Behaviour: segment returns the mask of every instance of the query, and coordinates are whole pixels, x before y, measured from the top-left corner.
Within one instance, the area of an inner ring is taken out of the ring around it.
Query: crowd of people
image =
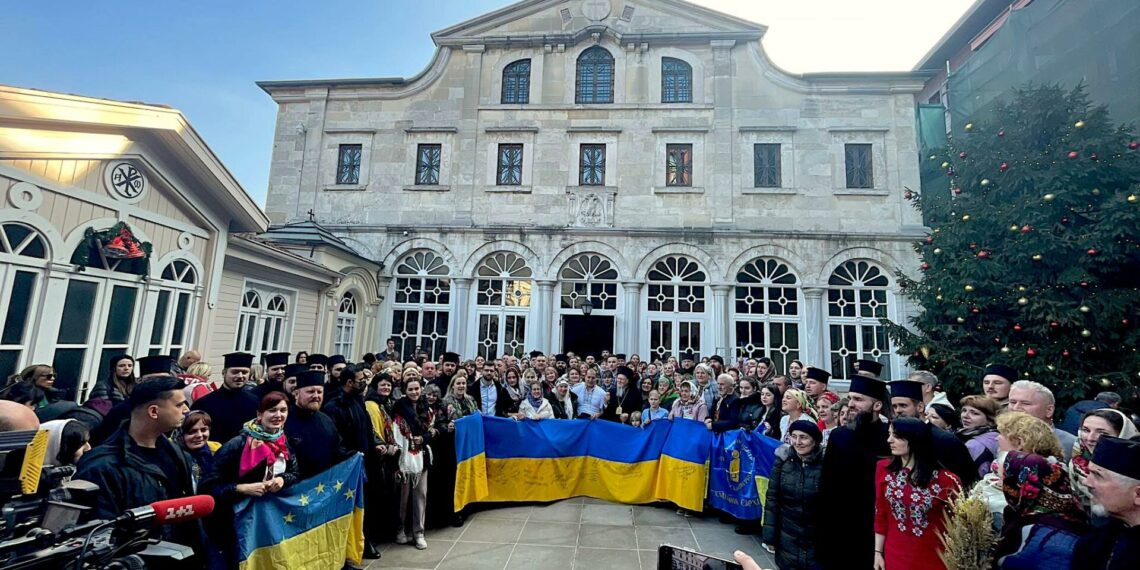
[[[728,367],[721,356],[671,355],[650,360],[610,352],[465,359],[450,351],[433,360],[425,352],[403,359],[390,340],[386,349],[353,363],[343,355],[271,353],[260,359],[245,353],[226,354],[218,383],[199,353],[190,351],[176,361],[167,356],[115,357],[82,406],[55,393],[52,366],[29,366],[0,391],[0,430],[41,428],[51,431],[49,456],[56,464],[77,466],[75,477],[96,483],[102,491],[89,498],[93,518],[113,518],[128,509],[162,499],[199,494],[212,494],[218,505],[202,527],[184,524],[157,530],[164,538],[196,548],[191,567],[234,568],[239,564],[231,509],[240,499],[274,493],[362,452],[367,476],[365,520],[366,558],[379,558],[378,546],[389,541],[426,550],[425,528],[464,524],[464,512],[454,512],[455,421],[472,414],[536,421],[591,420],[619,422],[637,428],[661,421],[696,420],[712,431],[755,430],[779,441],[761,521],[735,521],[739,533],[757,533],[781,569],[846,568],[886,569],[943,568],[941,534],[954,521],[953,500],[965,492],[985,498],[998,539],[993,564],[998,568],[1131,568],[1140,562],[1140,443],[1134,418],[1120,409],[1121,397],[1107,391],[1069,408],[1065,423],[1054,426],[1055,401],[1049,389],[1002,364],[987,366],[975,393],[951,402],[932,372],[916,371],[903,380],[883,382],[880,362],[859,359],[845,397],[829,389],[830,373],[794,360],[782,371],[768,358],[742,359]]]

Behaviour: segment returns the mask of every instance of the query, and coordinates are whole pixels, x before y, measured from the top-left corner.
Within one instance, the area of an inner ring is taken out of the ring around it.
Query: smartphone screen
[[[742,570],[741,565],[735,562],[715,557],[684,548],[667,545],[662,545],[659,549],[657,570]]]

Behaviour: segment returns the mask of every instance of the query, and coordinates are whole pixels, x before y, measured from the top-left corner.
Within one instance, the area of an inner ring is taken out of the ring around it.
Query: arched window
[[[14,223],[8,223],[0,225],[0,378],[6,378],[26,365],[25,352],[31,344],[32,315],[37,314],[45,264],[49,258],[47,243],[39,233],[30,227]]]
[[[882,378],[888,381],[891,377],[891,351],[886,331],[880,324],[879,319],[888,317],[888,288],[891,282],[879,267],[867,261],[853,260],[841,264],[829,277],[828,304],[828,316],[831,362],[831,371],[834,377],[846,379],[854,374],[853,361],[859,359],[876,360],[884,365]]]
[[[744,265],[738,272],[736,278],[734,311],[733,320],[735,324],[735,344],[737,355],[746,358],[770,357],[778,370],[786,370],[788,362],[799,358],[799,292],[797,278],[783,262],[768,258],[757,258]]]
[[[614,93],[614,58],[607,50],[599,46],[594,46],[582,52],[577,61],[576,86],[575,102],[580,104],[613,103]]]
[[[523,258],[513,253],[499,252],[486,257],[477,268],[476,302],[478,319],[477,338],[477,354],[489,359],[497,358],[507,354],[521,357],[525,350],[526,322],[531,303],[532,281],[532,271]]]
[[[677,58],[663,57],[661,66],[662,88],[661,103],[691,103],[693,99],[692,86],[692,67],[684,61]]]
[[[513,62],[505,67],[503,72],[501,104],[529,104],[529,97],[531,62],[529,58]]]
[[[194,309],[193,297],[198,280],[196,271],[190,261],[175,259],[165,266],[161,274],[161,280],[155,283],[159,288],[153,324],[150,334],[148,355],[166,354],[177,357],[187,348]]]
[[[249,352],[258,357],[266,353],[284,351],[288,346],[288,339],[290,315],[290,294],[267,285],[247,285],[239,312],[239,322],[235,346],[235,351]]]
[[[648,273],[647,310],[649,325],[649,350],[655,358],[665,358],[671,355],[680,355],[690,350],[699,357],[702,347],[702,333],[706,321],[707,275],[697,262],[685,256],[669,256],[657,261]]]
[[[443,258],[430,251],[417,251],[404,256],[398,263],[395,270],[392,328],[391,336],[395,338],[397,345],[396,349],[404,361],[410,360],[418,347],[428,353],[432,359],[437,359],[445,352],[449,330],[450,300],[450,269]]]
[[[350,360],[355,359],[354,343],[358,311],[356,299],[352,292],[345,292],[342,296],[338,305],[334,343],[334,354],[344,355]]]
[[[581,254],[570,259],[563,268],[560,274],[561,282],[561,309],[580,310],[582,304],[589,298],[594,310],[617,310],[618,273],[609,260],[599,254]]]

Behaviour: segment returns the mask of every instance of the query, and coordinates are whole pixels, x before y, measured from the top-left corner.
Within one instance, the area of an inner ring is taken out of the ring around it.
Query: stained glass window
[[[764,187],[773,188],[781,188],[780,149],[780,144],[766,143],[754,144],[754,187],[760,188]]]
[[[362,155],[362,144],[343,144],[339,146],[337,178],[336,184],[358,184],[360,179],[360,170]]]
[[[668,144],[667,148],[666,171],[666,186],[692,186],[692,144]]]
[[[441,144],[419,144],[417,148],[417,156],[415,182],[416,185],[438,185],[439,181],[441,164]]]
[[[846,188],[870,189],[874,187],[873,180],[872,144],[845,144],[845,153]]]
[[[582,144],[580,147],[580,169],[579,184],[583,186],[601,186],[605,184],[606,155],[606,146],[603,144]]]
[[[523,145],[519,144],[500,144],[498,147],[498,158],[497,181],[497,185],[521,185],[522,181],[523,157]]]

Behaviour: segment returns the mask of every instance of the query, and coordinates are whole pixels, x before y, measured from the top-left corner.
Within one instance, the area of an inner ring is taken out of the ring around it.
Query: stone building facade
[[[692,351],[700,355],[771,356],[782,370],[792,358],[832,369],[840,379],[851,374],[848,362],[857,356],[881,360],[897,375],[902,362],[892,353],[877,318],[902,316],[909,310],[897,292],[895,272],[916,269],[911,244],[923,231],[920,218],[903,197],[906,188],[919,188],[914,94],[923,88],[922,77],[908,73],[789,74],[772,64],[760,46],[765,27],[677,0],[527,0],[432,34],[437,51],[425,70],[411,78],[259,82],[279,105],[266,214],[275,225],[313,217],[355,250],[380,264],[379,339],[395,336],[405,353],[420,345],[435,355],[448,347],[467,356],[609,348],[646,357]]]

